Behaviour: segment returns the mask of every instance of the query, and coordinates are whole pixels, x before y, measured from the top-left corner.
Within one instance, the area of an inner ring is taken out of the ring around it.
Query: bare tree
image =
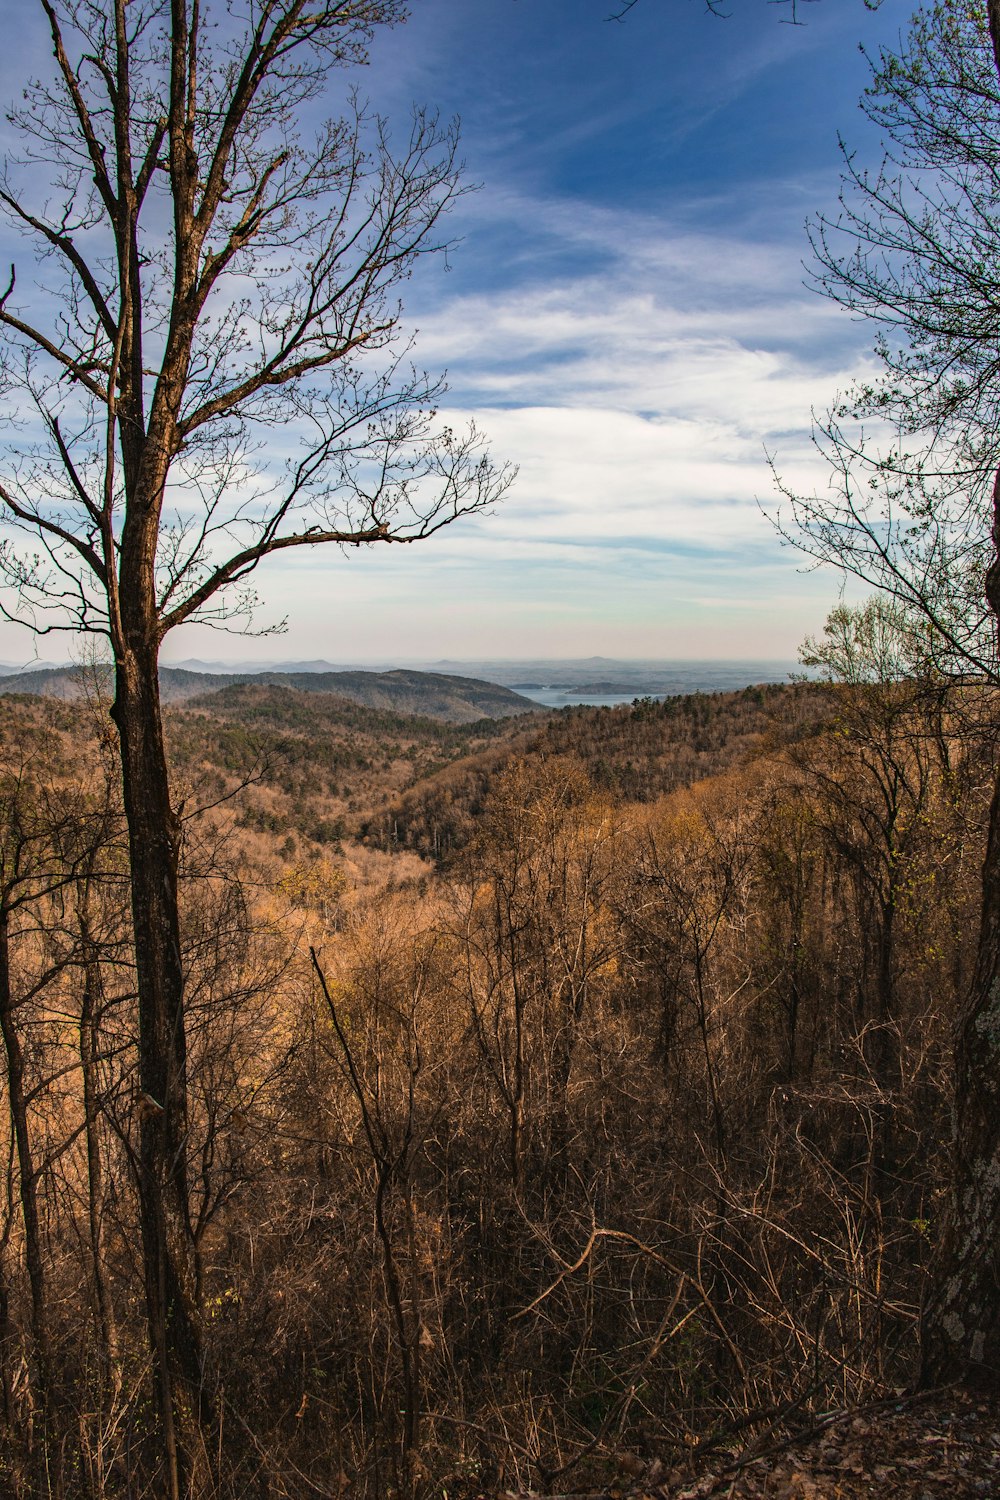
[[[0,543],[3,577],[18,593],[4,611],[39,631],[93,632],[107,640],[115,667],[114,719],[120,741],[138,973],[141,1087],[140,1202],[150,1340],[158,1374],[166,1494],[178,1497],[207,1463],[200,1433],[208,1416],[188,1212],[185,1025],[177,888],[180,827],[168,785],[156,668],[165,634],[187,621],[245,625],[254,603],[248,581],[265,556],[290,548],[413,542],[500,498],[511,475],[491,465],[474,430],[459,436],[438,423],[434,408],[442,386],[410,365],[400,330],[399,287],[422,256],[444,247],[439,220],[459,190],[455,131],[418,112],[398,153],[383,122],[351,99],[340,118],[313,126],[311,114],[333,70],[362,63],[375,28],[403,20],[402,0],[248,0],[208,24],[199,0],[38,0],[52,38],[52,76],[31,84],[12,118],[23,138],[23,159],[0,177],[0,204],[37,256],[38,273],[29,291],[14,268],[0,306],[7,343],[2,370],[11,435],[0,481],[5,520],[31,538],[31,551]]]
[[[801,8],[803,4],[814,3],[814,0],[776,0],[785,12],[780,17],[786,23],[798,25],[803,24]],[[641,0],[619,0],[616,7],[606,18],[612,21],[623,21],[634,8],[639,4]],[[704,0],[704,7],[707,13],[720,18],[725,18],[731,13],[721,0]],[[865,0],[866,8],[874,10],[879,8],[882,0]]]

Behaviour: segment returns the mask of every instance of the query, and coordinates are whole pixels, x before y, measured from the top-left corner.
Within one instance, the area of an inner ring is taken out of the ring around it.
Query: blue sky
[[[839,589],[835,575],[801,572],[801,560],[779,546],[757,503],[772,501],[764,450],[799,484],[824,483],[809,445],[809,414],[865,368],[871,333],[803,287],[804,220],[837,198],[839,131],[869,158],[877,153],[856,103],[868,73],[857,46],[893,42],[910,9],[888,0],[873,14],[861,0],[800,0],[801,26],[788,25],[789,7],[760,0],[729,0],[727,20],[708,14],[700,0],[640,0],[623,24],[607,20],[615,0],[414,0],[409,24],[378,36],[360,84],[378,110],[401,124],[414,101],[460,117],[468,177],[481,187],[459,203],[450,226],[461,243],[448,263],[425,264],[407,291],[407,312],[422,363],[449,371],[448,415],[459,425],[471,418],[490,435],[496,456],[520,465],[518,484],[496,514],[463,522],[420,547],[275,559],[259,576],[263,623],[288,615],[286,635],[245,641],[190,627],[170,640],[166,657],[281,658],[322,656],[339,661],[552,656],[793,657],[803,635],[818,630]],[[31,655],[26,636],[0,626],[0,660]],[[0,77],[9,94],[25,57],[9,55]],[[7,35],[23,7],[4,0]]]

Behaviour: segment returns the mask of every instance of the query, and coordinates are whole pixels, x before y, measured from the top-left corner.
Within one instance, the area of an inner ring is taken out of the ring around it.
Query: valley
[[[223,683],[166,705],[165,723],[178,818],[190,1105],[185,1151],[209,1382],[237,1486],[246,1483],[263,1449],[276,1493],[331,1489],[342,1472],[360,1493],[488,1494],[546,1486],[600,1491],[653,1471],[683,1489],[703,1452],[715,1467],[785,1419],[869,1399],[910,1379],[917,1359],[917,1313],[937,1237],[946,1172],[948,1028],[970,972],[994,730],[990,693],[925,681],[807,682],[462,722],[361,704],[339,694],[261,679]],[[138,1088],[134,981],[114,752],[99,678],[87,696],[0,695],[0,894],[7,892],[7,1048],[22,1058],[26,1102],[9,1127],[42,1154],[0,1211],[0,1230],[41,1272],[39,1300],[19,1281],[0,1365],[4,1401],[35,1399],[18,1374],[36,1310],[44,1316],[52,1369],[115,1420],[104,1461],[121,1482],[143,1462],[141,1407],[95,1372],[126,1369],[142,1348],[132,1160],[147,1105]],[[53,1205],[46,1220],[25,1218],[26,1192]]]

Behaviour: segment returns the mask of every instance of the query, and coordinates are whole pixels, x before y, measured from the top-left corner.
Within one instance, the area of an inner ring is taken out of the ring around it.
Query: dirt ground
[[[966,1497],[1000,1497],[1000,1395],[974,1395],[954,1389],[901,1398],[866,1408],[832,1414],[793,1434],[761,1441],[741,1454],[694,1456],[686,1470],[668,1469],[655,1460],[626,1488],[610,1490],[603,1496],[589,1495],[586,1500],[872,1500],[962,1500]],[[584,1500],[583,1496],[566,1497],[562,1500]]]

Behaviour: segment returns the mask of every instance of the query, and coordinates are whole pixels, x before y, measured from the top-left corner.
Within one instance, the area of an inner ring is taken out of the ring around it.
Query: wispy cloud
[[[498,452],[522,466],[518,488],[488,530],[493,546],[528,533],[538,546],[559,546],[566,537],[603,539],[610,548],[622,534],[659,549],[672,542],[715,552],[754,540],[765,551],[774,540],[756,502],[771,487],[764,451],[772,451],[800,483],[820,479],[809,441],[810,409],[823,407],[865,367],[856,330],[842,314],[801,286],[797,244],[766,244],[745,236],[670,231],[638,215],[619,217],[613,237],[605,212],[573,212],[565,203],[517,204],[521,223],[564,224],[564,260],[529,285],[462,295],[426,311],[420,320],[420,353],[431,365],[448,363],[453,389],[451,421],[469,412],[491,435]],[[606,253],[601,273],[573,274],[573,249],[594,236]]]
[[[497,457],[519,464],[519,480],[498,511],[451,527],[426,548],[296,558],[265,586],[271,617],[288,612],[294,627],[281,652],[381,660],[405,647],[410,657],[566,654],[784,656],[818,623],[837,593],[834,579],[798,572],[800,559],[782,548],[758,501],[772,498],[765,450],[776,452],[784,474],[802,488],[825,482],[808,437],[810,407],[823,408],[865,365],[857,328],[801,285],[797,242],[669,228],[644,215],[619,216],[612,228],[605,210],[511,193],[478,206],[479,217],[519,240],[529,271],[505,286],[456,290],[447,277],[418,310],[418,354],[431,369],[448,365],[453,389],[441,420],[459,426],[472,418],[490,437]],[[173,648],[184,654],[215,649],[190,640]]]

